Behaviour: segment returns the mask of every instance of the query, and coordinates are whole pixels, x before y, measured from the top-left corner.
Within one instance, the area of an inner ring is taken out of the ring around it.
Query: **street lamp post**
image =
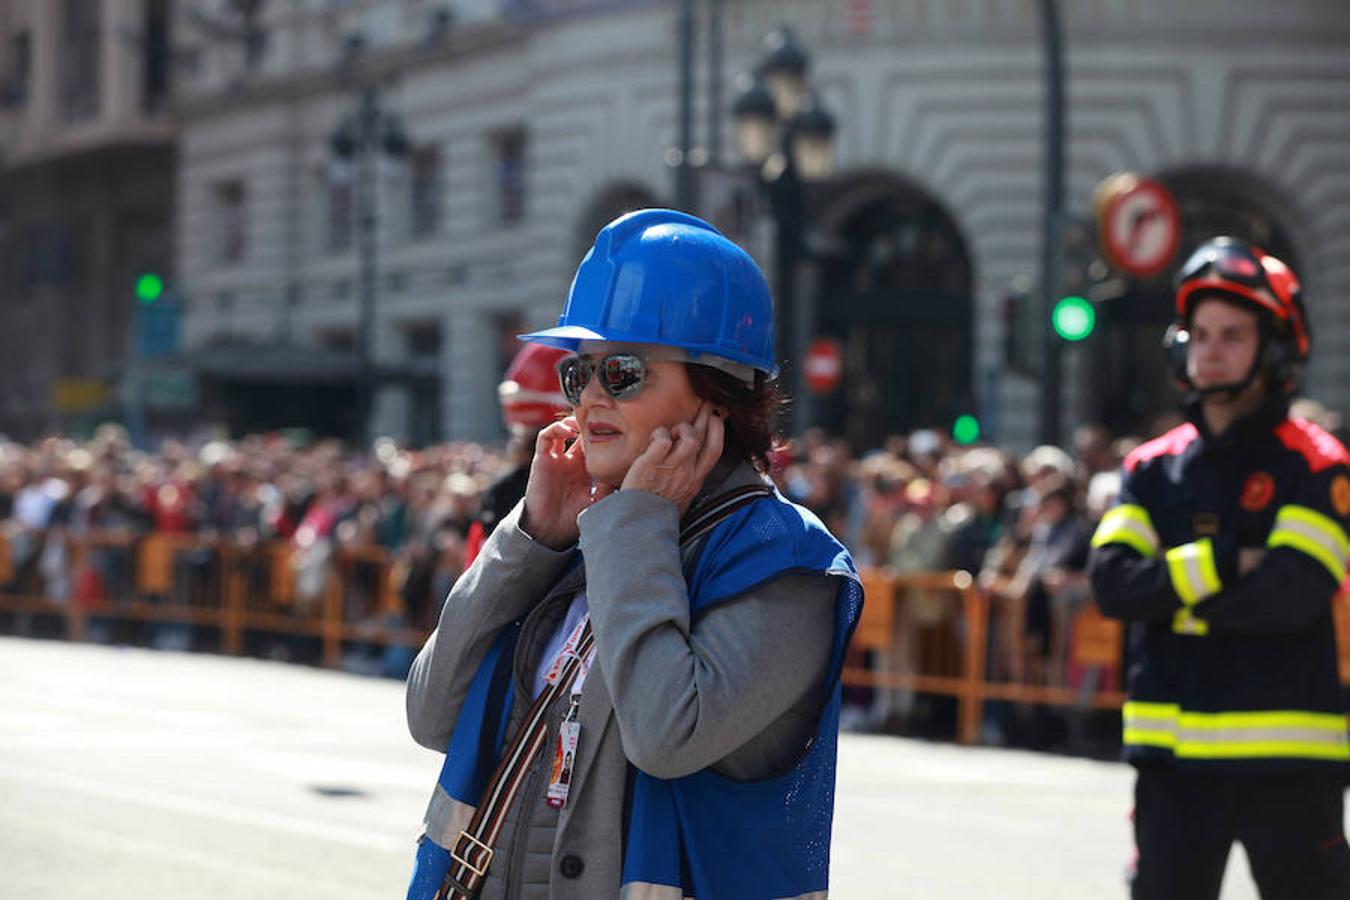
[[[796,42],[792,31],[785,25],[765,36],[765,54],[752,76],[742,76],[744,87],[733,105],[736,141],[740,155],[753,169],[767,197],[775,225],[774,291],[777,302],[777,329],[781,346],[787,358],[793,394],[796,398],[794,423],[797,433],[809,426],[802,362],[813,325],[810,307],[800,301],[797,291],[797,265],[806,255],[806,186],[829,177],[832,166],[833,119],[808,85],[809,58]]]
[[[381,153],[393,159],[403,159],[408,153],[408,139],[400,119],[382,108],[379,88],[373,84],[366,84],[361,89],[354,109],[344,116],[330,138],[333,155],[344,162],[355,163],[356,211],[359,259],[359,311],[357,329],[358,364],[357,399],[358,434],[362,447],[368,449],[372,437],[371,422],[377,378],[374,356],[375,309],[378,286],[378,158]]]

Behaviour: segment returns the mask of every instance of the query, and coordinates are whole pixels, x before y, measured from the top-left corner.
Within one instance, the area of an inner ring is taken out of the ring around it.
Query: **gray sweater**
[[[790,767],[804,750],[825,699],[824,679],[834,627],[835,582],[827,575],[787,575],[714,607],[691,622],[683,568],[699,547],[680,555],[677,507],[661,497],[638,491],[620,491],[595,504],[579,518],[585,566],[564,577],[573,553],[544,548],[519,529],[519,505],[492,534],[479,557],[449,593],[438,626],[411,667],[407,697],[410,732],[418,742],[439,752],[445,749],[469,679],[501,626],[525,617],[514,661],[517,697],[510,728],[515,729],[529,704],[529,685],[544,647],[578,589],[587,591],[598,654],[580,699],[581,736],[567,807],[558,814],[544,803],[546,753],[539,756],[500,838],[481,898],[601,898],[618,896],[629,763],[656,777],[675,778],[709,767],[736,779],[762,778]],[[701,497],[759,478],[749,466],[739,466],[723,478],[711,477]],[[550,734],[556,733],[561,708],[550,716]],[[444,798],[433,797],[430,817]]]

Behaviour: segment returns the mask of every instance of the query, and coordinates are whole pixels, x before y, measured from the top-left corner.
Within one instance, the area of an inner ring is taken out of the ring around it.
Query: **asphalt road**
[[[4,900],[181,900],[185,898],[263,898],[363,900],[402,897],[418,821],[439,766],[439,756],[413,745],[404,728],[400,683],[255,660],[0,638],[0,897]],[[1130,771],[1122,765],[1002,750],[965,748],[891,738],[844,735],[841,754],[832,879],[835,898],[1000,898],[1006,900],[1125,898],[1123,872],[1129,852]],[[1239,849],[1231,860],[1224,899],[1255,898]]]

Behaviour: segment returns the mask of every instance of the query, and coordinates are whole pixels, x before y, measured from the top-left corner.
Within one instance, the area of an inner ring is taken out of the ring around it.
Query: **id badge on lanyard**
[[[550,808],[559,809],[565,807],[575,762],[576,751],[579,742],[580,724],[577,718],[581,692],[596,650],[592,647],[586,656],[582,658],[569,692],[569,706],[559,727],[550,768],[545,802]],[[550,668],[547,678],[550,683],[555,683],[567,659],[575,655],[582,631],[587,621],[587,616],[575,628]]]

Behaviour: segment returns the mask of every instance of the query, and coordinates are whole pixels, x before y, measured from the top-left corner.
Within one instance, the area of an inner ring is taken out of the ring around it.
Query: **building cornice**
[[[26,168],[58,162],[98,153],[129,148],[162,149],[172,147],[176,140],[176,126],[166,121],[141,121],[116,125],[92,124],[88,126],[62,129],[39,142],[18,144],[0,157],[0,172],[9,175]]]
[[[344,85],[357,86],[379,83],[410,72],[482,57],[525,42],[527,29],[511,22],[490,22],[465,26],[432,44],[407,44],[365,51],[355,62],[345,81],[341,82],[335,68],[313,69],[291,75],[251,80],[236,88],[216,91],[206,95],[176,99],[174,113],[179,122],[187,124],[227,113],[235,113],[249,108],[334,94],[344,89]]]

